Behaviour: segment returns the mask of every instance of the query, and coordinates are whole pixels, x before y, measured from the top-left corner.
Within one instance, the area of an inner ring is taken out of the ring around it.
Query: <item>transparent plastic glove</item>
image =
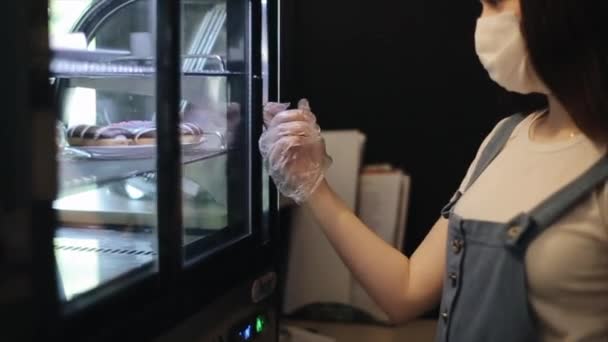
[[[274,117],[275,116],[281,112],[285,111],[289,108],[290,104],[288,103],[279,103],[269,102],[264,106],[263,115],[264,123],[265,127],[269,126],[271,121]]]
[[[268,113],[268,117],[273,117],[268,121],[267,129],[263,134],[259,143],[262,155],[268,166],[268,171],[281,193],[299,203],[305,202],[316,189],[323,179],[326,171],[332,163],[332,159],[327,155],[324,141],[320,133],[320,129],[316,122],[316,118],[309,108],[308,101],[301,99],[297,110],[284,111],[277,113]]]

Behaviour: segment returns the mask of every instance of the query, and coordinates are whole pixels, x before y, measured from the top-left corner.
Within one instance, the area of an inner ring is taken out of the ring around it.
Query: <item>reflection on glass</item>
[[[270,68],[269,33],[268,0],[262,0],[262,44],[261,48],[262,64],[263,93],[262,100],[264,104],[268,103],[270,99]],[[262,193],[263,227],[265,238],[268,239],[270,232],[270,196],[272,195],[270,192],[270,177],[267,169],[267,165],[265,165],[262,174]]]
[[[90,289],[96,287],[100,282],[99,271],[99,258],[96,253],[81,253],[77,251],[69,249],[67,250],[58,250],[56,253],[57,264],[64,265],[71,263],[74,271],[64,273],[71,279],[62,278],[62,288],[66,300],[70,300],[77,294],[85,292]],[[99,249],[99,241],[92,239],[79,239],[57,238],[56,243],[68,246],[73,245],[79,245],[85,248],[90,248],[95,250]]]
[[[247,174],[244,115],[245,108],[242,104],[248,101],[246,66],[244,64],[245,19],[247,2],[228,2],[182,1],[182,91],[183,99],[180,110],[181,126],[194,125],[204,132],[200,145],[189,151],[183,145],[183,218],[186,261],[194,260],[204,256],[212,250],[249,233],[249,229],[245,215],[247,206]]]
[[[157,198],[156,147],[155,48],[155,0],[104,0],[102,7],[100,0],[50,0],[52,58],[50,68],[60,110],[57,133],[59,176],[59,194],[54,204],[59,222],[55,237],[56,260],[63,299],[71,301],[100,286],[138,274],[156,271],[157,256]],[[249,176],[246,115],[250,104],[247,40],[248,1],[229,1],[188,0],[182,2],[182,50],[181,101],[178,111],[181,121],[179,128],[183,165],[182,198],[185,252],[186,260],[191,261],[250,233],[248,221]]]
[[[49,2],[49,30],[52,37],[63,36],[71,32],[71,29],[85,10],[89,7],[93,0],[54,0]]]
[[[54,204],[59,222],[54,240],[61,295],[66,302],[75,299],[93,289],[132,275],[154,271],[157,257],[156,238],[156,174],[155,83],[153,37],[154,28],[151,19],[154,1],[134,1],[123,7],[118,6],[123,1],[106,1],[109,5],[103,8],[90,0],[50,0],[51,46],[54,54],[50,67],[60,109],[57,131],[59,178],[59,194]]]

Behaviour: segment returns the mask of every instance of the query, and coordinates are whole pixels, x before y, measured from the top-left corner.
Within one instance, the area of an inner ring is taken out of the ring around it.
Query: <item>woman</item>
[[[553,0],[484,0],[475,35],[476,52],[492,78],[508,90],[523,93],[544,93],[548,99],[549,108],[526,116],[518,115],[502,120],[483,143],[461,186],[423,242],[409,259],[377,237],[338,198],[322,178],[329,163],[314,117],[304,100],[296,110],[278,112],[270,107],[266,114],[267,130],[260,141],[261,152],[270,165],[272,176],[282,192],[308,207],[321,225],[327,237],[354,275],[394,322],[408,321],[441,302],[437,341],[608,341],[608,161],[605,144],[608,133],[608,43],[605,16],[608,12],[607,1]]]

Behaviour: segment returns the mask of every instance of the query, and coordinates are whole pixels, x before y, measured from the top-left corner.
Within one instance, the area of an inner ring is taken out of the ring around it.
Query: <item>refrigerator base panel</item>
[[[223,295],[218,297],[200,311],[166,333],[153,341],[154,342],[193,341],[236,342],[273,342],[278,341],[277,308],[277,295],[274,291],[274,285],[268,287],[269,290],[261,301],[254,301],[251,294],[255,292],[256,284],[263,284],[267,285],[266,281],[277,277],[274,272],[270,271],[263,274],[259,274],[257,278],[237,284]]]

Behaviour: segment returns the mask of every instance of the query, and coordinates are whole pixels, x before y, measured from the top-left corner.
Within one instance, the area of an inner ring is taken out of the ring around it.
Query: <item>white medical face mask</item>
[[[482,63],[492,79],[501,86],[510,91],[524,94],[535,93],[550,94],[550,91],[539,78],[531,63],[523,36],[520,27],[520,19],[512,12],[505,12],[501,14],[478,18],[475,36],[476,51]]]

